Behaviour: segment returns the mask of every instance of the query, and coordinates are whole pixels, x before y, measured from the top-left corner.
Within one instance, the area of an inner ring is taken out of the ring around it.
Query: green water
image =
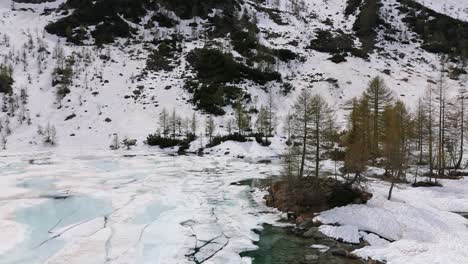
[[[360,264],[366,262],[356,259],[350,259],[332,255],[332,251],[340,249],[351,251],[359,247],[359,246],[338,242],[332,239],[326,238],[315,239],[313,238],[301,238],[291,233],[292,228],[277,227],[265,224],[262,231],[257,231],[261,237],[256,244],[258,248],[257,250],[240,253],[242,257],[249,257],[253,258],[253,264],[307,264],[311,263],[322,264]],[[315,244],[324,245],[330,248],[327,252],[321,252],[317,249],[311,248]]]

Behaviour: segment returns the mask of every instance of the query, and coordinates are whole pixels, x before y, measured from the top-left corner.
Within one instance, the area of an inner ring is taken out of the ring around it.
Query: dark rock
[[[420,181],[415,183],[414,184],[413,182],[412,187],[442,187],[442,184],[438,183],[440,182],[424,181]]]
[[[315,236],[315,234],[319,232],[317,227],[312,227],[307,230],[307,231],[302,234],[303,237],[307,238],[311,238]]]
[[[313,221],[309,219],[310,220],[305,220],[305,221],[298,225],[298,228],[302,230],[309,230],[310,228],[315,226],[314,222]]]
[[[335,256],[338,256],[350,259],[359,259],[359,257],[358,256],[343,249],[342,249],[331,250],[331,254]]]
[[[68,116],[67,116],[64,121],[67,121],[72,119],[76,117],[76,114],[72,114]]]
[[[111,122],[113,121],[109,118],[107,118],[103,121],[107,122]]]
[[[309,264],[318,263],[319,257],[320,256],[314,255],[305,255],[304,258],[305,263]]]

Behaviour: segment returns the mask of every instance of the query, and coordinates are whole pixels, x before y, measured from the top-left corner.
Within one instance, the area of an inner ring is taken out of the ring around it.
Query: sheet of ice
[[[15,246],[23,241],[27,235],[25,226],[19,223],[13,221],[5,220],[0,220],[0,224],[1,236],[6,239],[1,239],[0,248],[0,255],[1,255],[8,251],[13,249]]]
[[[207,157],[188,156],[172,157],[160,152],[132,152],[136,155],[125,156],[118,152],[103,151],[85,155],[66,150],[62,152],[6,155],[2,160],[4,166],[0,166],[0,172],[7,171],[0,179],[2,189],[16,188],[17,192],[8,192],[0,202],[0,228],[16,233],[17,237],[8,241],[2,235],[1,239],[0,264],[73,263],[192,263],[196,260],[208,263],[242,263],[239,252],[255,248],[253,243],[258,237],[252,230],[264,222],[272,222],[278,219],[278,212],[262,205],[262,192],[250,192],[248,186],[237,186],[230,183],[252,178],[264,178],[279,168],[274,164],[257,164],[227,157]],[[49,194],[66,193],[72,196],[55,199]],[[49,157],[51,162],[39,163],[29,161]],[[16,170],[9,168],[8,164],[16,163],[22,160]]]

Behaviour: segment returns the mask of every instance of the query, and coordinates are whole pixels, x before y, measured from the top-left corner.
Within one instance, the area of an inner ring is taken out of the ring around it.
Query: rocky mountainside
[[[162,0],[15,0],[0,2],[0,75],[2,144],[8,149],[41,148],[52,134],[58,146],[107,148],[115,134],[141,141],[159,128],[158,117],[163,108],[184,118],[191,118],[194,112],[199,121],[213,114],[220,133],[227,128],[233,112],[233,103],[240,99],[246,105],[255,120],[258,107],[272,97],[279,116],[279,129],[293,99],[301,89],[310,89],[323,95],[337,111],[337,121],[345,120],[347,101],[363,92],[371,78],[380,74],[397,97],[411,107],[440,74],[441,56],[448,60],[447,75],[450,94],[454,95],[458,90],[467,86],[468,32],[468,4],[453,0],[426,1],[414,0],[213,0],[206,1]],[[199,130],[204,132],[204,125],[200,124]]]

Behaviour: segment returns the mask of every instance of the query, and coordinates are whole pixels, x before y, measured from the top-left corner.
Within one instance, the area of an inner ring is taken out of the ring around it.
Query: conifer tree
[[[310,138],[310,128],[312,115],[310,107],[310,103],[312,99],[312,95],[308,90],[304,89],[300,93],[292,107],[293,111],[292,126],[292,130],[294,134],[300,141],[300,147],[301,145],[300,154],[300,161],[299,166],[298,177],[300,178],[304,176],[306,156],[307,154],[308,139]]]
[[[268,111],[266,107],[262,105],[257,116],[256,125],[257,132],[265,137],[265,141],[267,141],[269,130],[269,126],[268,121],[269,123],[268,115]]]
[[[364,94],[368,101],[372,114],[372,135],[370,139],[370,153],[373,166],[376,160],[379,155],[379,144],[381,140],[382,132],[382,123],[381,116],[384,109],[386,105],[390,104],[392,100],[392,94],[390,89],[385,85],[384,81],[381,77],[377,76],[371,80]]]
[[[206,134],[208,138],[210,144],[212,143],[212,139],[215,132],[215,123],[214,118],[210,115],[206,120],[205,129],[206,127]]]
[[[235,115],[236,127],[239,135],[244,135],[244,132],[250,127],[248,114],[247,113],[242,103],[241,98],[238,98],[235,105]]]
[[[435,116],[434,91],[432,86],[428,86],[425,97],[423,98],[424,102],[424,110],[427,116],[425,128],[427,132],[427,141],[428,153],[429,175],[429,180],[430,182],[434,174],[434,136]]]
[[[332,116],[333,114],[331,109],[326,102],[321,96],[316,95],[312,98],[311,102],[312,122],[312,130],[311,128],[312,136],[312,145],[315,150],[314,161],[315,163],[314,174],[317,179],[319,176],[319,165],[321,156],[322,148],[321,149],[322,142],[325,142],[330,132],[330,129],[334,129]]]
[[[328,123],[332,120],[331,116],[332,112],[329,106],[321,96],[317,95],[312,96],[308,90],[303,90],[298,97],[292,108],[293,109],[292,130],[294,134],[300,141],[301,148],[300,151],[300,162],[299,177],[302,177],[306,175],[306,161],[312,161],[314,165],[314,169],[313,174],[317,179],[319,175],[319,167],[321,152],[321,143],[324,138],[328,128],[330,127]]]
[[[193,111],[192,119],[190,121],[191,134],[194,136],[198,135],[197,134],[198,122],[196,115],[195,111],[194,113]]]
[[[445,151],[446,135],[446,91],[447,89],[445,77],[446,77],[445,58],[442,58],[441,62],[441,66],[439,78],[436,87],[437,91],[438,115],[438,130],[437,153],[437,167],[439,176],[445,176],[446,159],[445,155],[446,155]]]
[[[362,173],[366,169],[370,154],[368,142],[371,136],[370,129],[370,117],[371,115],[367,96],[360,99],[353,99],[352,103],[352,107],[348,122],[349,126],[345,141],[345,146],[346,148],[344,168],[347,173],[354,173],[353,179],[347,181],[347,184],[351,185],[360,181]]]
[[[163,108],[159,115],[159,124],[161,128],[163,136],[166,138],[169,132],[168,125],[168,114],[166,108]]]
[[[424,143],[425,127],[427,120],[423,102],[422,98],[421,97],[418,101],[415,118],[415,127],[417,135],[417,141],[418,161],[418,165],[422,165],[423,161],[424,151]]]
[[[396,181],[404,176],[404,170],[407,164],[408,142],[411,126],[411,118],[406,108],[402,102],[398,101],[394,106],[386,106],[383,114],[384,124],[384,152],[386,176],[391,178],[391,186],[389,190],[388,199],[389,201],[391,198],[393,189]]]
[[[173,110],[169,120],[170,131],[172,139],[175,139],[177,132],[177,126],[178,116],[177,116],[175,108],[173,108]]]
[[[267,128],[267,134],[264,136],[269,137],[271,137],[272,136],[276,126],[276,121],[275,104],[274,104],[272,91],[273,90],[269,89],[267,107],[266,105],[267,119],[267,124],[266,122]]]
[[[292,130],[292,121],[293,117],[291,113],[292,112],[288,112],[286,116],[285,117],[284,122],[284,126],[283,128],[285,135],[286,133],[287,141],[288,146],[291,142]]]

